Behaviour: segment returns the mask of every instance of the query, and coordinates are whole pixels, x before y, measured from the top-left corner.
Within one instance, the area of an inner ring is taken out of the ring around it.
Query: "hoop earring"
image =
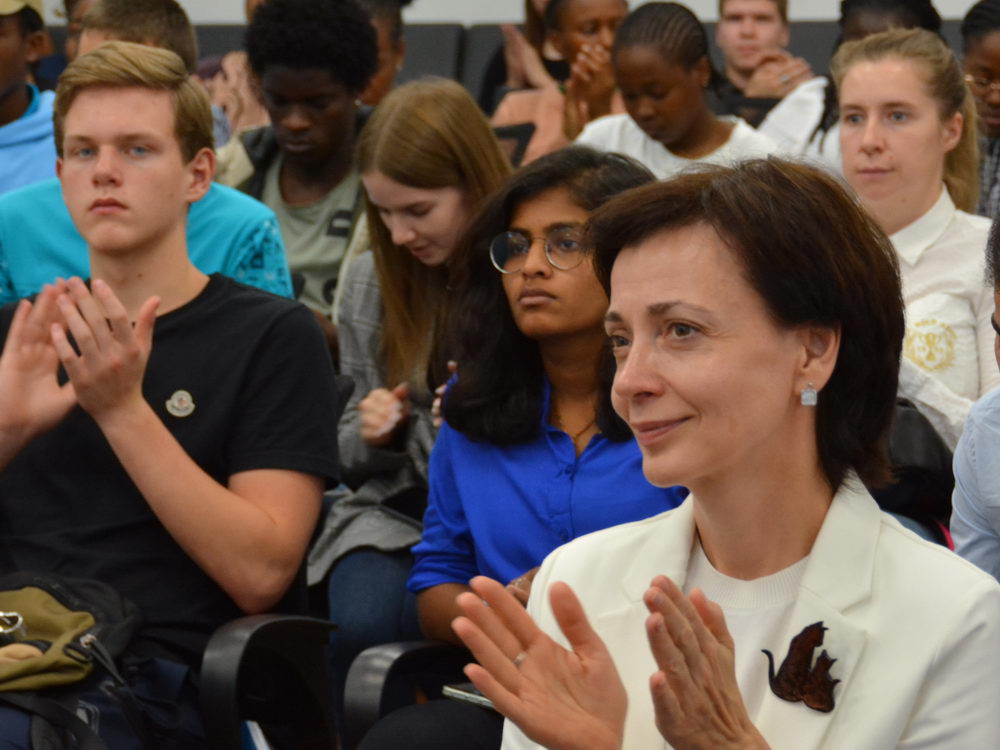
[[[808,382],[806,388],[803,389],[800,394],[800,401],[803,406],[814,407],[818,404],[818,392],[812,382]]]

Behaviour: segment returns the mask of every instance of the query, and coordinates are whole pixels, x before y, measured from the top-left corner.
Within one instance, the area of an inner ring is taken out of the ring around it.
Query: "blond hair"
[[[206,93],[200,86],[192,82],[180,57],[170,51],[129,42],[113,41],[104,44],[88,54],[80,56],[65,69],[58,82],[53,116],[57,154],[62,158],[65,119],[76,97],[83,91],[93,88],[119,88],[136,87],[168,92],[173,96],[175,113],[175,133],[185,161],[189,162],[201,149],[214,147],[211,107]]]
[[[198,47],[195,33],[186,13],[176,0],[99,0],[82,20],[82,31],[91,30],[104,32],[116,40],[133,42],[167,49],[179,55],[190,73],[194,73],[197,67]]]
[[[923,29],[892,29],[841,45],[831,61],[831,72],[837,88],[841,89],[845,76],[851,67],[860,62],[876,62],[890,57],[919,64],[925,74],[928,93],[937,101],[942,122],[960,113],[963,119],[962,130],[958,144],[945,157],[943,179],[951,197],[958,208],[968,212],[975,212],[979,190],[978,171],[979,157],[976,112],[974,100],[965,82],[961,66],[953,53],[938,35]]]
[[[466,90],[454,81],[429,77],[396,88],[379,104],[361,133],[358,144],[358,166],[362,173],[377,171],[403,185],[425,189],[459,187],[464,193],[466,204],[474,212],[488,195],[502,185],[511,173],[511,166],[502,152],[487,120]],[[435,339],[441,332],[446,300],[447,268],[428,267],[392,242],[391,234],[366,195],[366,207],[376,271],[382,293],[383,313],[381,352],[384,375],[389,383],[407,382],[420,386],[425,379],[436,346]]]

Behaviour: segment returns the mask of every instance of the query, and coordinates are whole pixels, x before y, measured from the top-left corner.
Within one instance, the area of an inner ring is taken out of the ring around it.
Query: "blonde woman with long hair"
[[[973,402],[1000,382],[994,358],[993,299],[982,274],[990,221],[971,215],[977,205],[978,181],[977,125],[975,106],[957,59],[937,35],[921,29],[887,31],[842,45],[832,61],[832,73],[839,93],[840,133],[843,173],[877,223],[890,237],[899,257],[907,321],[899,393],[916,403],[953,448]]]
[[[408,549],[420,539],[420,521],[426,501],[428,457],[437,432],[431,414],[434,387],[447,378],[443,336],[450,268],[466,225],[484,198],[504,183],[511,171],[490,126],[470,95],[457,82],[441,79],[427,79],[403,85],[389,94],[372,114],[359,139],[357,160],[364,188],[371,250],[354,257],[346,273],[337,314],[342,372],[354,380],[355,388],[338,429],[343,480],[351,491],[334,502],[321,537],[314,546],[310,561],[310,580],[316,581],[329,570],[330,615],[340,625],[333,642],[334,681],[340,688],[352,657],[367,646],[419,635],[412,596],[406,597],[405,583],[412,561]]]

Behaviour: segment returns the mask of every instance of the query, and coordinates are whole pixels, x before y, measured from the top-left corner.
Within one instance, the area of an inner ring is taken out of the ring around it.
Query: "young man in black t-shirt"
[[[140,606],[145,621],[134,649],[142,654],[195,668],[211,631],[233,616],[269,610],[281,599],[300,566],[318,514],[323,486],[337,476],[334,374],[321,331],[306,308],[216,275],[204,276],[188,260],[185,241],[186,208],[205,194],[213,178],[212,121],[207,96],[190,81],[178,56],[163,50],[115,41],[77,59],[61,77],[54,110],[60,177],[71,216],[90,247],[92,284],[74,278],[46,288],[34,302],[0,310],[0,333],[8,337],[0,365],[0,570],[36,570],[104,580]],[[0,711],[0,741],[17,722]],[[195,731],[177,746],[198,747]]]

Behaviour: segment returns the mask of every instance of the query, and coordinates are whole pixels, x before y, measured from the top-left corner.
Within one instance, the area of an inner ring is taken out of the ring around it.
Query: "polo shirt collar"
[[[912,266],[918,262],[923,253],[941,237],[954,215],[956,208],[946,188],[942,186],[940,196],[931,209],[915,221],[890,236],[890,240],[898,254]]]

